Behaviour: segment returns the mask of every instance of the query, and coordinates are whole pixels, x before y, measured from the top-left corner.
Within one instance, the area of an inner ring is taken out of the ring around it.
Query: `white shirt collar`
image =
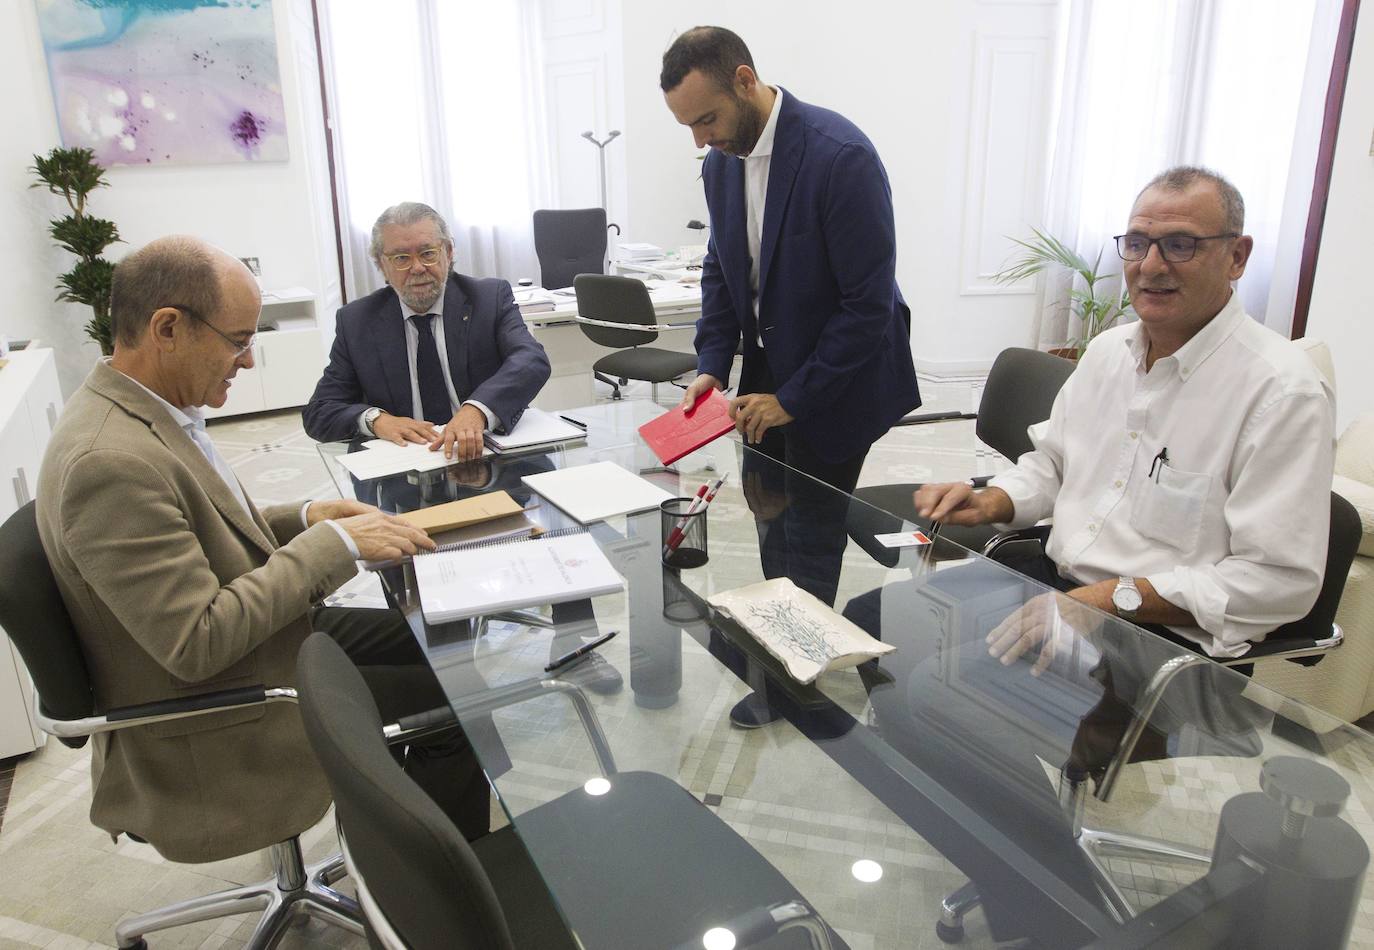
[[[771,156],[774,141],[777,122],[784,93],[781,88],[769,86],[775,93],[775,99],[768,119],[753,150],[747,155],[740,156],[741,159],[757,158]]]
[[[1221,310],[1181,347],[1167,358],[1177,362],[1180,377],[1185,380],[1227,339],[1231,336],[1242,320],[1248,319],[1245,313],[1238,294],[1234,290]],[[1143,325],[1138,323],[1126,342],[1131,353],[1143,369],[1148,347]]]
[[[206,425],[203,410],[199,407],[190,407],[178,408],[136,379],[121,372],[125,376],[145,391],[164,407],[177,425],[184,429],[188,427],[203,429]],[[102,362],[110,366],[111,357],[102,357]]]
[[[425,311],[415,311],[396,293],[400,303],[404,321],[419,313],[443,315],[444,309],[444,300],[448,283],[448,275],[445,275],[439,296],[432,307]],[[393,286],[393,292],[397,292]]]

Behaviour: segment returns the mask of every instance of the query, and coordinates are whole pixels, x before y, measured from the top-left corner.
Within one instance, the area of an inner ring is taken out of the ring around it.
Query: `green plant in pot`
[[[113,343],[110,325],[110,291],[114,264],[100,256],[108,246],[121,240],[114,222],[87,214],[87,197],[98,187],[106,186],[105,169],[96,162],[92,150],[83,148],[54,148],[45,156],[35,155],[31,171],[38,180],[30,187],[45,187],[52,193],[65,199],[71,212],[50,223],[49,232],[57,244],[77,258],[75,265],[58,278],[56,300],[89,305],[94,313],[85,328],[88,336],[98,343],[104,356],[112,353]]]
[[[1079,334],[1067,340],[1062,348],[1051,352],[1077,359],[1096,336],[1116,323],[1130,306],[1129,293],[1123,282],[1118,294],[1098,285],[1108,283],[1113,274],[1100,273],[1102,253],[1091,263],[1068,246],[1051,235],[1032,227],[1034,237],[1028,240],[1010,238],[1021,249],[1018,257],[993,276],[1000,283],[1014,283],[1055,267],[1062,267],[1072,272],[1072,282],[1069,294],[1069,311],[1077,323]]]

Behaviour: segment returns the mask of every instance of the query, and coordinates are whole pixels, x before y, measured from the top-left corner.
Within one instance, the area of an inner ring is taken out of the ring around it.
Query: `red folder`
[[[669,465],[732,430],[735,426],[729,414],[729,400],[720,391],[713,388],[690,409],[674,408],[638,428],[640,435],[664,465]]]

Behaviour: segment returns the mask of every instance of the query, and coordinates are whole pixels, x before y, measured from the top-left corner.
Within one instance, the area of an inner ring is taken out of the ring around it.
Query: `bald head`
[[[175,235],[155,240],[125,257],[115,268],[111,292],[111,326],[116,345],[137,347],[148,332],[150,316],[161,307],[183,306],[201,315],[212,315],[224,307],[228,294],[240,299],[249,294],[258,295],[257,286],[251,274],[242,263],[222,250],[194,237]]]

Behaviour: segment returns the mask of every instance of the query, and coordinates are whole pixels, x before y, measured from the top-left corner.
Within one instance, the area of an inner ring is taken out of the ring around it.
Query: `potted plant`
[[[103,355],[111,355],[113,348],[109,308],[111,281],[115,264],[100,256],[109,245],[121,240],[114,222],[87,214],[87,198],[96,187],[106,186],[105,169],[96,162],[92,150],[83,148],[54,148],[45,156],[34,155],[34,165],[30,169],[38,180],[30,187],[46,187],[51,193],[63,196],[71,212],[50,223],[49,232],[58,245],[78,258],[75,266],[58,278],[56,300],[84,304],[91,307],[94,315],[86,325],[87,335],[98,343]]]
[[[1119,293],[1108,293],[1098,285],[1114,275],[1100,273],[1102,251],[1091,264],[1071,248],[1051,235],[1032,227],[1034,238],[1027,240],[1010,238],[1021,250],[1021,255],[993,276],[1000,283],[1013,283],[1038,274],[1054,266],[1062,267],[1072,272],[1068,303],[1070,312],[1077,321],[1080,333],[1066,341],[1062,347],[1051,349],[1054,354],[1076,359],[1097,335],[1114,325],[1130,305],[1129,294],[1123,282]]]

